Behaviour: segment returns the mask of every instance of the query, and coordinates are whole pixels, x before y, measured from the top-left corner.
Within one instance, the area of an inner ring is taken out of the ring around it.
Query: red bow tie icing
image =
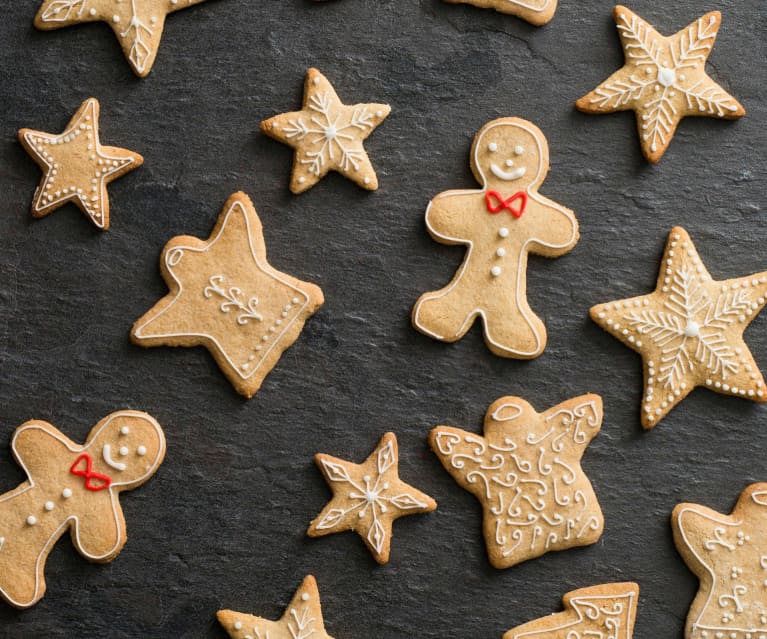
[[[518,191],[505,200],[500,193],[494,190],[488,190],[485,199],[488,212],[495,214],[499,213],[505,209],[509,211],[515,218],[520,218],[524,212],[526,207],[528,197],[526,191]]]
[[[97,492],[107,488],[111,485],[112,479],[108,476],[103,474],[92,472],[92,468],[93,464],[91,456],[87,453],[81,453],[70,468],[70,474],[85,478],[84,487],[90,491]]]

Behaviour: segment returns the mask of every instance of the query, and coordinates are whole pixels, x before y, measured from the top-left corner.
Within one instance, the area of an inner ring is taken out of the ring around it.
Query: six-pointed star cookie
[[[434,510],[437,505],[433,499],[399,479],[398,471],[398,448],[396,436],[392,433],[386,433],[370,456],[361,464],[356,464],[324,454],[316,454],[315,460],[333,492],[333,498],[310,524],[306,534],[315,537],[350,530],[358,533],[379,563],[384,564],[389,560],[393,521],[400,517]]]
[[[616,72],[596,89],[577,101],[576,105],[579,110],[589,113],[608,113],[633,109],[636,115],[642,151],[648,161],[656,164],[665,152],[681,119],[687,116],[703,116],[727,119],[738,119],[746,113],[738,101],[710,78],[705,71],[706,62],[714,44],[721,22],[721,12],[714,11],[699,18],[681,31],[670,37],[664,37],[641,18],[620,4],[613,12],[624,50],[625,66]]]
[[[596,639],[608,638],[617,639],[632,639],[639,589],[635,582],[604,584],[580,589],[567,593],[563,598],[564,611],[534,620],[508,631],[503,635],[503,639],[533,639],[537,637],[544,639],[570,639],[592,637]]]
[[[490,8],[502,13],[514,15],[523,19],[536,26],[541,26],[550,22],[554,15],[557,7],[557,0],[445,0],[448,2],[470,4],[482,8]]]
[[[166,17],[170,13],[202,2],[205,0],[44,0],[34,21],[36,27],[43,30],[50,30],[86,22],[102,21],[109,24],[119,41],[124,53],[137,76],[144,77],[150,72],[158,50]]]
[[[674,541],[685,562],[700,580],[700,588],[689,610],[685,633],[686,639],[759,639],[767,635],[767,537],[763,534],[767,523],[767,483],[750,485],[741,495],[731,515],[724,515],[703,506],[687,503],[680,504],[673,510],[672,521]]]
[[[763,308],[767,299],[767,272],[723,281],[713,280],[701,260],[689,236],[684,229],[675,226],[669,236],[655,291],[649,294],[594,306],[590,311],[591,318],[605,330],[642,355],[644,362],[645,389],[641,416],[643,428],[652,428],[697,386],[704,386],[718,392],[744,397],[760,402],[767,401],[763,378],[743,338],[744,330]]]
[[[109,227],[109,200],[106,186],[109,182],[140,166],[143,162],[142,155],[121,148],[101,146],[99,138],[99,102],[91,97],[82,104],[61,134],[51,134],[29,129],[21,129],[18,134],[19,140],[27,152],[43,170],[44,174],[33,198],[31,210],[34,217],[43,217],[70,201],[80,208],[98,228],[105,230]]]
[[[336,171],[368,190],[375,190],[379,187],[377,177],[362,143],[391,112],[388,104],[364,104],[346,105],[342,103],[329,81],[317,69],[309,68],[305,81],[303,110],[296,112],[283,113],[261,122],[260,128],[263,133],[295,149],[290,188],[296,195],[310,189],[331,170]]]
[[[305,578],[279,621],[273,621],[248,614],[227,610],[219,610],[216,617],[232,639],[309,639],[332,639],[325,630],[316,579],[310,575]]]
[[[248,196],[237,192],[229,198],[208,241],[186,236],[174,237],[164,248],[161,259],[162,274],[171,291],[134,324],[131,336],[134,343],[143,346],[205,346],[238,392],[248,397],[253,396],[285,350],[297,339],[306,321],[324,302],[322,291],[315,285],[304,282],[274,269],[267,261],[261,222]]]
[[[430,445],[445,468],[461,486],[479,499],[483,509],[483,529],[489,560],[497,568],[506,568],[548,552],[592,544],[598,540],[603,530],[603,516],[590,482],[580,467],[580,460],[586,447],[602,426],[602,402],[599,396],[591,394],[570,399],[540,414],[519,397],[502,397],[490,406],[485,416],[484,437],[452,427],[438,426],[430,432]]]

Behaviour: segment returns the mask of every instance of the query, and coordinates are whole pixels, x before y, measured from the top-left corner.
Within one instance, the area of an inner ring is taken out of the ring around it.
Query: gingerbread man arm
[[[465,201],[478,191],[465,191],[455,190],[441,193],[431,200],[425,214],[425,220],[428,232],[435,241],[448,245],[469,244],[474,234],[473,228],[474,222],[470,216],[471,206]]]
[[[579,237],[579,228],[577,220],[572,211],[543,196],[536,192],[530,192],[531,200],[528,215],[545,219],[546,224],[535,225],[538,229],[537,235],[532,239],[531,252],[547,257],[557,257],[567,253],[577,244]]]
[[[51,461],[80,448],[51,425],[43,421],[29,421],[17,428],[14,434],[11,445],[13,455],[19,465],[25,470],[31,483],[37,483],[36,478],[47,476]]]

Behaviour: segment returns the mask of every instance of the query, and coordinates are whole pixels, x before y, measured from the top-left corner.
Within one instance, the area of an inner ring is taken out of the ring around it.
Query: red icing
[[[528,197],[526,191],[518,191],[505,200],[500,193],[494,190],[490,190],[486,192],[485,199],[488,212],[493,214],[497,214],[504,210],[508,210],[515,218],[520,218],[524,212],[527,204]]]
[[[87,453],[82,453],[77,458],[70,468],[70,474],[85,478],[84,487],[90,491],[97,492],[107,488],[111,485],[112,481],[108,475],[92,472],[93,462],[91,456]],[[81,462],[85,462],[83,467]]]

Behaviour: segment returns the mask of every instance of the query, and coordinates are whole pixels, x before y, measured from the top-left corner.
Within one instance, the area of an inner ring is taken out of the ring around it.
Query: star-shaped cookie
[[[349,530],[357,532],[369,549],[378,563],[383,564],[389,560],[393,521],[403,516],[432,511],[438,506],[433,499],[401,480],[398,474],[398,448],[396,436],[392,433],[386,433],[370,456],[361,464],[356,464],[324,454],[316,454],[315,460],[333,492],[333,498],[310,524],[306,535],[317,537]]]
[[[697,386],[704,386],[717,392],[739,396],[759,402],[767,401],[764,386],[764,379],[743,339],[744,330],[763,308],[767,299],[767,272],[721,281],[714,280],[705,267],[687,232],[676,226],[669,235],[655,291],[649,294],[593,306],[590,311],[591,318],[605,330],[643,356],[645,387],[641,415],[643,428],[653,427]]]
[[[767,539],[763,533],[767,524],[767,483],[758,483],[745,488],[731,514],[725,515],[700,505],[688,503],[678,504],[671,515],[675,545],[689,568],[700,579],[700,587],[688,613],[685,635],[687,639],[758,639],[767,633]]]
[[[704,15],[673,36],[664,37],[640,17],[625,7],[618,5],[613,11],[624,50],[625,65],[594,90],[576,102],[577,109],[589,113],[611,113],[617,111],[633,110],[636,115],[642,151],[648,162],[657,163],[665,152],[681,119],[688,116],[703,116],[733,120],[743,116],[745,111],[738,101],[708,76],[705,69],[707,60],[714,45],[721,22],[721,12],[714,11]]]
[[[267,261],[262,225],[250,199],[243,193],[235,193],[227,201],[210,237],[204,241],[188,236],[176,236],[165,246],[161,258],[162,273],[170,292],[134,324],[131,336],[133,342],[142,346],[205,346],[238,392],[247,397],[253,396],[285,350],[297,339],[306,321],[324,302],[322,291],[313,284],[303,282],[272,267]]]
[[[303,581],[280,620],[274,621],[251,615],[230,610],[220,610],[217,614],[218,621],[228,633],[231,639],[309,639],[332,639],[325,630],[318,589],[315,578],[309,574]]]
[[[137,76],[144,77],[149,73],[155,60],[161,39],[166,16],[175,11],[203,2],[205,0],[44,0],[33,22],[37,28],[43,30],[51,30],[82,23],[100,21],[106,22],[112,29],[119,42],[128,61]]]
[[[385,104],[363,104],[347,105],[342,103],[329,81],[316,69],[310,67],[306,76],[302,111],[283,113],[261,122],[260,128],[263,133],[295,149],[290,189],[295,194],[302,193],[316,184],[331,170],[336,171],[367,190],[376,190],[378,186],[377,176],[362,143],[390,113],[390,106]]]
[[[70,201],[80,208],[99,229],[106,230],[109,226],[109,202],[107,190],[108,183],[140,166],[143,162],[143,156],[126,149],[102,146],[99,137],[99,102],[94,98],[89,98],[80,107],[61,134],[51,134],[25,128],[18,132],[19,140],[27,152],[45,172],[34,195],[31,209],[33,217],[43,217]]]
[[[509,396],[498,399],[489,408],[485,417],[483,436],[447,426],[438,426],[431,431],[429,439],[431,447],[445,468],[462,487],[478,498],[482,505],[484,537],[490,562],[495,568],[506,568],[554,550],[561,550],[595,543],[602,534],[604,519],[591,484],[581,468],[580,461],[586,447],[602,426],[602,402],[599,396],[590,394],[571,399],[539,414],[523,399]]]
[[[552,20],[556,10],[558,0],[445,0],[448,2],[470,4],[482,8],[488,8],[493,9],[499,12],[517,16],[536,26],[541,26],[546,24]]]

